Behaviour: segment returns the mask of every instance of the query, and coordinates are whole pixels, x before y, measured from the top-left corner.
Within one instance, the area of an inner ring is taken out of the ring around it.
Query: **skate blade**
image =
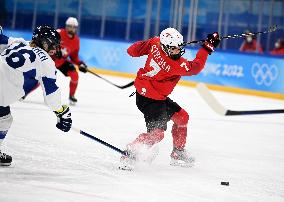
[[[71,101],[69,102],[70,106],[75,106],[76,104],[76,102]]]
[[[133,171],[134,169],[134,167],[125,165],[121,165],[118,167],[120,170],[129,171]]]
[[[0,163],[0,166],[6,167],[11,165],[11,163]]]
[[[187,162],[182,161],[178,160],[171,160],[170,165],[173,166],[183,167],[187,168],[195,166],[194,165],[194,160]]]

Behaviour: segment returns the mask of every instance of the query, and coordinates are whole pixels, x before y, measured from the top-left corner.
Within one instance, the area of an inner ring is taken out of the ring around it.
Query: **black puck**
[[[221,182],[221,185],[229,186],[229,182]]]

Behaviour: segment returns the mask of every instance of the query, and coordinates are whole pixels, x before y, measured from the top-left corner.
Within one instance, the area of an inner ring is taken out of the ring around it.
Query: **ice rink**
[[[187,110],[190,116],[188,131],[187,149],[196,159],[195,166],[191,168],[173,167],[169,165],[170,155],[172,148],[171,123],[168,124],[168,129],[163,140],[158,144],[159,150],[159,155],[151,165],[139,164],[133,172],[118,170],[120,154],[78,133],[77,129],[81,129],[122,149],[140,133],[145,131],[143,115],[136,109],[135,97],[127,97],[134,91],[134,87],[121,90],[90,74],[81,74],[77,93],[78,103],[75,107],[71,107],[73,119],[73,129],[68,133],[64,133],[55,128],[56,116],[43,103],[42,90],[38,89],[29,95],[25,101],[16,103],[11,106],[14,121],[5,141],[2,151],[13,156],[13,164],[9,167],[0,167],[0,202],[65,202],[190,202],[228,202],[243,201],[256,202],[262,201],[277,202],[284,201],[284,114],[249,116],[223,117],[214,113],[201,98],[194,88],[178,86],[170,96],[174,100]],[[236,110],[275,109],[284,107],[284,101],[248,96],[217,92],[213,91],[214,96],[226,107]],[[58,73],[59,84],[62,88],[63,101],[67,103],[69,80]],[[128,79],[106,76],[104,77],[122,86],[132,80]],[[230,186],[220,185],[221,181],[230,181]]]

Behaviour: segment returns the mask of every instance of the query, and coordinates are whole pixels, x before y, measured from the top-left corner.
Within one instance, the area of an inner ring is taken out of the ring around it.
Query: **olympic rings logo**
[[[122,52],[120,48],[108,47],[103,49],[103,58],[104,62],[108,65],[114,66],[118,64],[120,61],[121,56],[121,52]]]
[[[257,85],[263,85],[263,84],[268,87],[269,86],[271,86],[273,82],[278,76],[278,69],[276,65],[269,65],[265,63],[264,64],[254,63],[252,66],[251,70],[251,74],[255,81]]]

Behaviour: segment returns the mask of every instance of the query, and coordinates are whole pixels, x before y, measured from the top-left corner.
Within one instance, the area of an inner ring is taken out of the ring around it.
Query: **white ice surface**
[[[222,201],[226,202],[241,201],[255,202],[260,201],[279,202],[284,201],[284,114],[252,116],[223,117],[216,114],[210,109],[193,88],[178,86],[170,97],[190,113],[190,123],[188,129],[188,135],[187,148],[196,159],[196,165],[192,168],[173,167],[169,165],[169,157],[172,147],[171,126],[170,122],[164,139],[158,144],[160,152],[155,161],[150,165],[140,165],[132,172],[118,170],[119,154],[100,144],[79,134],[76,130],[81,129],[122,149],[140,133],[145,131],[143,116],[135,106],[135,97],[127,97],[135,88],[121,90],[90,74],[80,74],[80,78],[77,95],[78,103],[76,107],[71,107],[73,118],[74,128],[68,133],[64,133],[55,128],[56,116],[43,104],[42,91],[38,89],[28,96],[25,101],[16,103],[11,106],[14,121],[1,150],[13,156],[13,164],[9,167],[0,167],[0,202],[46,202],[57,201],[76,202],[80,201],[105,202],[168,202]],[[238,110],[271,109],[284,107],[284,102],[276,100],[217,92],[212,92],[223,105],[231,109]],[[59,73],[59,84],[62,88],[63,101],[67,103],[69,80]],[[128,83],[129,79],[106,76],[104,77],[120,85]],[[230,181],[230,186],[221,186],[220,181]]]

